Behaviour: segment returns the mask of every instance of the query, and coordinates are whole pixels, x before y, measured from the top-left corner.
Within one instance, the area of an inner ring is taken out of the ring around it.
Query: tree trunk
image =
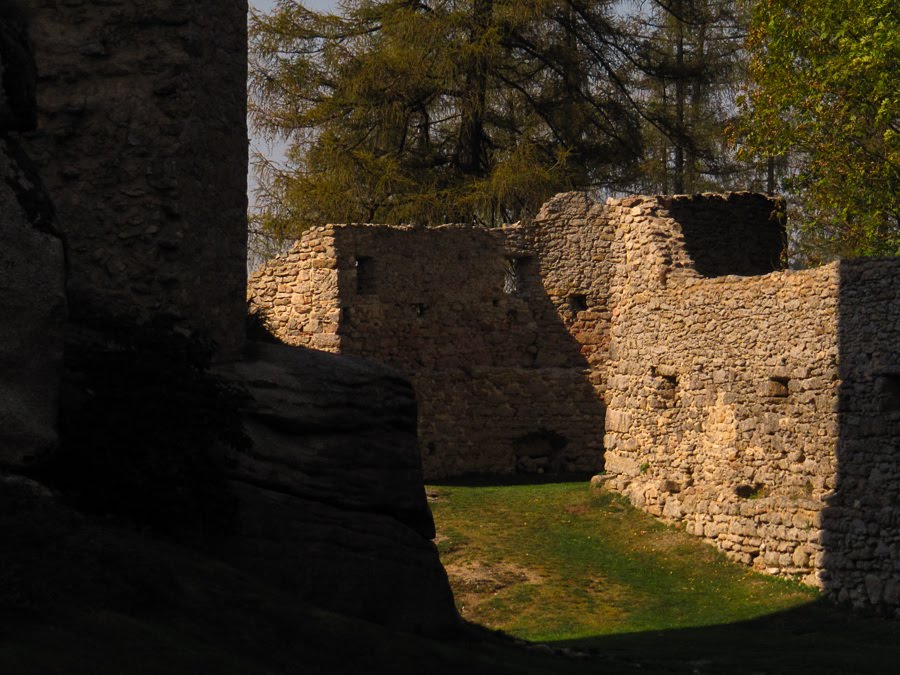
[[[686,94],[684,64],[684,32],[683,13],[684,9],[682,0],[678,0],[675,4],[676,36],[676,66],[675,70],[676,122],[677,129],[676,134],[673,180],[675,193],[683,193],[685,188],[684,176],[685,156],[684,150],[685,120],[685,102]]]
[[[487,164],[484,123],[487,92],[488,58],[485,53],[477,53],[473,57],[469,68],[465,76],[465,88],[462,94],[460,135],[456,159],[457,166],[464,174],[479,177],[486,175]],[[470,37],[470,44],[474,47],[482,38],[490,27],[493,11],[493,0],[473,0],[473,10]]]

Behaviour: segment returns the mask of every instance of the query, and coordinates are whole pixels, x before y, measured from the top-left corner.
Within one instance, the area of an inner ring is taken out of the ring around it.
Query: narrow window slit
[[[370,257],[358,257],[356,260],[356,287],[358,295],[372,295],[376,293],[376,278],[375,261]]]

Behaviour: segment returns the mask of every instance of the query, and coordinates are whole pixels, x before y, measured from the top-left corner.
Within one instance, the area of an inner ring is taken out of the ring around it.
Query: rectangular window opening
[[[900,412],[900,375],[894,374],[884,374],[879,377],[878,386],[880,392],[881,402],[881,407],[883,412]]]
[[[582,312],[588,309],[588,305],[586,295],[580,294],[574,294],[567,297],[569,309],[573,318],[578,316]]]
[[[658,378],[663,382],[674,387],[677,385],[677,372],[674,367],[662,365],[659,365],[651,367],[651,376]]]
[[[678,379],[677,372],[674,368],[669,366],[660,365],[651,367],[651,374],[655,381],[655,387],[657,395],[664,401],[669,402],[667,406],[675,403],[678,383]]]
[[[375,262],[371,257],[358,257],[356,260],[356,290],[358,295],[372,295],[376,293],[376,285]]]
[[[786,377],[778,377],[774,376],[769,378],[769,380],[766,386],[766,396],[774,398],[785,398],[789,396],[789,385],[790,379]]]
[[[509,295],[520,293],[524,290],[527,273],[532,261],[531,257],[515,257],[507,256],[504,260],[504,273],[503,292]]]

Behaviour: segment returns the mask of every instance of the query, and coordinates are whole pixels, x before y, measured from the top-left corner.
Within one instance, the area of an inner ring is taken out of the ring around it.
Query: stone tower
[[[235,355],[242,344],[245,287],[247,134],[246,129],[246,0],[220,0],[214,3],[171,0],[89,0],[69,2],[34,0],[30,8],[31,36],[37,58],[39,131],[29,136],[27,146],[56,205],[59,223],[68,243],[70,312],[75,321],[99,315],[142,321],[158,317],[170,318],[178,327],[210,336],[220,345],[220,358]]]

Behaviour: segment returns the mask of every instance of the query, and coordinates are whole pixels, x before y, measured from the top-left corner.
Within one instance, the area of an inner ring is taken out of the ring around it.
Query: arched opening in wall
[[[568,439],[558,433],[544,429],[524,435],[513,441],[516,473],[536,474],[557,473],[562,469],[562,452],[568,444]]]

